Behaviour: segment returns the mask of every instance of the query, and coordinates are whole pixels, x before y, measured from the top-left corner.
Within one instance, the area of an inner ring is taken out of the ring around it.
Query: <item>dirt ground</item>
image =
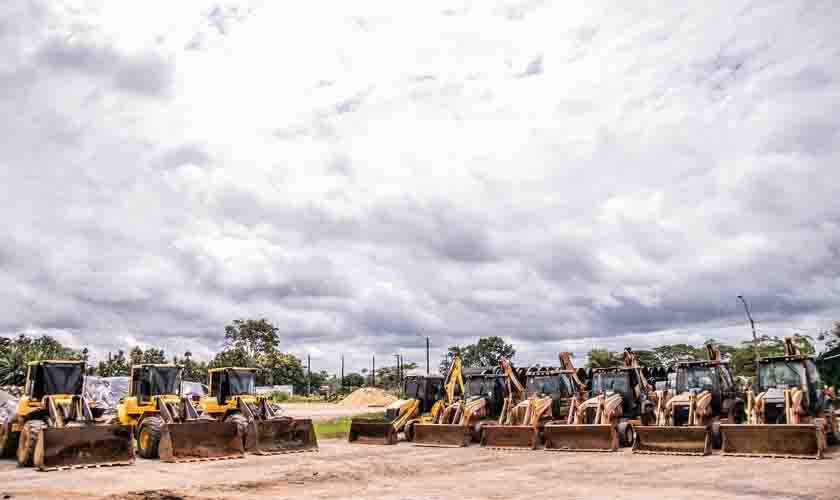
[[[304,498],[325,499],[352,498],[388,499],[502,499],[558,497],[568,499],[776,499],[840,499],[840,450],[834,448],[825,461],[754,459],[717,456],[697,457],[634,455],[627,449],[616,453],[516,452],[485,450],[475,446],[460,449],[417,447],[405,442],[394,446],[352,445],[340,440],[322,441],[320,452],[268,457],[250,456],[243,459],[183,464],[167,464],[140,458],[134,466],[68,471],[44,472],[17,468],[12,460],[0,460],[0,498],[31,499],[59,498],[74,499],[191,500]]]
[[[300,418],[306,417],[315,421],[355,415],[360,413],[380,411],[384,411],[383,407],[355,406],[349,406],[347,407],[331,403],[281,403],[280,405],[283,409],[283,414],[288,416]]]

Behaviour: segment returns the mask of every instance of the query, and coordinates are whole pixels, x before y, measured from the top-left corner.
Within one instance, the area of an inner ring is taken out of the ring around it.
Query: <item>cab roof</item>
[[[813,360],[813,356],[803,355],[789,355],[791,356],[784,355],[779,356],[775,356],[763,358],[758,359],[760,364],[765,364],[776,361],[800,361]]]
[[[685,361],[679,362],[675,365],[679,367],[710,366],[710,367],[719,366],[728,366],[730,363],[727,361],[713,361],[706,360],[702,361]]]
[[[258,368],[248,367],[222,367],[218,368],[213,368],[209,369],[209,373],[213,373],[230,370],[239,371],[245,371],[256,372],[260,370]]]
[[[82,360],[37,360],[35,361],[31,361],[27,363],[27,366],[33,366],[45,364],[75,364],[82,365],[86,362]]]

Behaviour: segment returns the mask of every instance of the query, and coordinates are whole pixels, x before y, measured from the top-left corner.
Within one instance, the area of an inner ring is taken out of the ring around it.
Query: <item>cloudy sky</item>
[[[432,337],[434,365],[445,346],[493,334],[516,342],[519,362],[552,362],[561,348],[583,355],[590,348],[720,339],[738,343],[751,335],[735,295],[747,295],[762,333],[818,332],[840,316],[840,7],[836,1],[581,2],[519,1],[326,2],[220,1],[6,1],[0,11],[0,334],[46,333],[99,354],[137,344],[208,358],[219,345],[225,324],[238,317],[267,317],[281,329],[285,350],[313,357],[313,368],[337,369],[339,352],[346,355],[349,369],[362,367],[373,351],[385,360],[398,350],[409,360],[422,361],[425,334]]]

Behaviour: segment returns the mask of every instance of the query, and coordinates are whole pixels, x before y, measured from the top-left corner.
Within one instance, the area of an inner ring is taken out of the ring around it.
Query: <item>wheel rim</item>
[[[145,428],[141,432],[139,441],[139,445],[141,449],[145,451],[149,449],[150,442],[150,438],[149,434]]]
[[[21,434],[18,451],[18,458],[19,462],[23,462],[26,457],[25,455],[29,445],[28,440],[29,442],[29,433],[23,431]]]

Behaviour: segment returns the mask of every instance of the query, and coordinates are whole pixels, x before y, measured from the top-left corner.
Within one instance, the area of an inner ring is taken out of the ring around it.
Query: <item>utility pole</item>
[[[428,336],[426,336],[426,355],[427,375],[431,374],[430,373],[430,353],[429,355],[430,347],[430,341]]]
[[[754,359],[756,374],[756,381],[757,381],[759,366],[759,356],[758,341],[755,327],[755,323],[752,317],[750,312],[749,307],[745,299],[742,295],[738,295],[737,297],[742,303],[751,326],[753,339],[754,349]]]
[[[344,355],[341,355],[341,374],[340,385],[343,390],[344,387]]]
[[[402,377],[400,367],[400,355],[398,354],[394,354],[395,359],[396,361],[395,372],[397,380],[399,391],[400,389],[400,394],[402,394],[402,383],[401,385]]]
[[[307,358],[307,366],[308,364],[307,373],[307,396],[311,396],[311,357],[308,353]]]
[[[372,355],[372,372],[371,383],[372,387],[376,387],[375,384],[376,380],[375,379],[375,355]]]

